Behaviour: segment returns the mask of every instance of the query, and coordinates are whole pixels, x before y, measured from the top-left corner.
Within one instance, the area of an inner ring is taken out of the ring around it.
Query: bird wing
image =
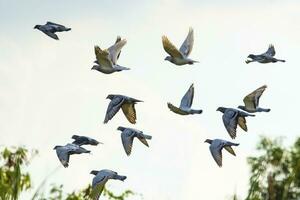
[[[137,138],[146,146],[149,147],[149,145],[146,139],[143,135],[139,135]]]
[[[68,165],[69,161],[69,155],[68,150],[63,147],[64,148],[58,149],[56,151],[57,155],[60,161],[65,168],[67,168],[69,164]]]
[[[233,111],[225,111],[225,112],[222,117],[223,121],[224,124],[227,131],[233,140],[236,136],[237,121],[237,117],[238,113]]]
[[[259,105],[259,100],[261,96],[267,87],[268,86],[264,85],[262,86],[249,94],[243,99],[245,106],[250,109],[256,109]]]
[[[270,44],[267,51],[263,54],[263,55],[271,57],[275,56],[275,52],[276,54],[274,46],[271,44]]]
[[[245,117],[239,116],[238,119],[238,124],[243,130],[247,132],[247,128],[246,121]]]
[[[134,133],[131,131],[127,129],[125,129],[121,134],[122,143],[125,151],[128,156],[131,154],[132,146],[134,137]]]
[[[97,174],[98,175],[94,177],[92,184],[92,190],[91,195],[90,195],[93,200],[98,200],[101,194],[108,179],[105,175]]]
[[[233,155],[236,156],[236,155],[234,151],[231,146],[227,145],[225,145],[224,148],[226,150]]]
[[[102,49],[98,46],[95,46],[94,49],[96,57],[97,60],[100,65],[100,66],[108,68],[112,68],[113,67],[113,63],[112,62],[109,58],[109,52],[106,50],[100,50]]]
[[[115,43],[115,44],[108,48],[109,56],[110,59],[113,64],[117,64],[116,63],[118,59],[119,53],[120,55],[121,50],[127,42],[124,38],[123,40],[121,40]]]
[[[183,107],[187,108],[185,107],[191,108],[192,102],[193,104],[194,92],[194,88],[193,83],[189,88],[187,92],[185,94],[181,100],[180,108],[185,108]]]
[[[134,103],[124,103],[122,106],[122,110],[127,119],[130,123],[135,124],[136,122],[136,111],[134,105]]]
[[[194,37],[193,29],[190,26],[189,31],[189,32],[185,40],[181,46],[179,50],[181,53],[182,54],[187,57],[188,57],[192,50],[193,49]]]
[[[47,25],[57,26],[62,27],[66,27],[63,25],[59,24],[48,21],[46,24]]]
[[[219,167],[222,167],[222,148],[219,144],[218,146],[210,145],[210,150],[211,154]]]
[[[116,97],[112,99],[108,106],[105,117],[104,123],[106,123],[113,118],[115,114],[119,111],[124,101],[124,98],[120,97]]]
[[[121,42],[121,37],[119,36],[117,36],[117,38],[115,42],[115,44],[119,42],[120,40]],[[121,52],[122,51],[120,51],[117,57],[117,59],[119,59]]]
[[[162,41],[164,50],[170,55],[175,58],[177,57],[178,58],[183,58],[183,56],[181,52],[171,43],[167,37],[168,36],[162,36]]]
[[[58,36],[56,34],[49,31],[43,31],[43,33],[44,33],[50,37],[56,40],[59,40]]]
[[[170,103],[167,104],[169,109],[175,113],[184,115],[185,113],[186,115],[186,112],[175,106]]]

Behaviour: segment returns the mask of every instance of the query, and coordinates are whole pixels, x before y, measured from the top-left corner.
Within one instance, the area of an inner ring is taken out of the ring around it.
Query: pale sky
[[[300,2],[296,0],[281,1],[277,0],[227,1],[218,0],[210,1],[163,0],[143,1],[134,0],[126,1],[76,1],[0,0],[0,42],[1,46],[0,63],[0,110],[0,145],[11,146],[23,145],[30,149],[35,148],[41,152],[33,160],[29,170],[33,176],[34,186],[38,185],[46,176],[60,164],[52,147],[68,143],[73,134],[89,135],[106,144],[95,147],[85,147],[92,150],[92,155],[76,155],[70,158],[70,168],[60,168],[47,183],[64,184],[66,193],[80,189],[91,183],[93,177],[88,173],[94,169],[112,169],[128,177],[126,182],[110,181],[107,186],[113,191],[118,192],[128,189],[143,194],[144,200],[194,200],[196,195],[202,199],[213,200],[227,199],[236,192],[241,198],[245,197],[248,187],[249,169],[246,161],[247,157],[256,154],[255,147],[261,134],[272,137],[284,136],[288,145],[299,135],[298,118],[300,97],[299,92],[299,66],[298,62],[300,49]],[[220,112],[215,112],[218,106],[236,107],[242,103],[243,97],[263,84],[269,85],[260,101],[261,107],[268,107],[273,110],[269,113],[260,113],[254,118],[247,118],[249,133],[238,130],[236,157],[223,152],[223,167],[219,168],[211,156],[208,147],[204,140],[208,138],[230,139],[223,125]],[[131,68],[131,70],[110,75],[105,75],[91,69],[94,59],[94,44],[106,49],[115,41],[117,34],[128,40],[119,60],[120,65]],[[188,32],[190,26],[194,28],[195,39],[194,48],[190,57],[201,62],[191,66],[176,66],[164,60],[166,54],[161,45],[161,36],[166,34],[176,46],[180,46]],[[131,125],[120,111],[108,124],[102,124],[109,101],[105,99],[108,94],[125,94],[145,101],[136,105],[137,115],[137,125]],[[134,142],[132,155],[127,157],[121,144],[120,132],[116,130],[119,125],[140,129],[153,136],[149,149],[137,141]],[[203,115],[180,116],[168,111],[167,102],[178,103],[192,82],[195,86],[195,95],[193,107],[204,109]],[[278,63],[265,65],[254,63],[246,65],[244,61],[249,53],[263,53],[270,43],[274,44],[277,58],[287,59],[287,63]],[[32,28],[37,24],[43,24],[47,21],[51,21],[71,27],[72,31],[59,34],[60,40],[56,41]],[[26,200],[32,194],[28,193],[20,198]]]

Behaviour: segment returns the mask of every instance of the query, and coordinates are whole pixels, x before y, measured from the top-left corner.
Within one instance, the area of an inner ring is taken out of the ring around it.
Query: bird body
[[[65,168],[69,166],[69,159],[70,155],[76,154],[89,153],[90,153],[90,151],[83,148],[76,144],[68,144],[64,146],[55,146],[54,148],[56,151],[56,153],[60,161]]]
[[[175,106],[170,103],[167,104],[169,109],[175,113],[177,114],[184,115],[197,114],[201,114],[202,112],[202,110],[197,110],[191,109],[191,107],[193,102],[194,94],[194,88],[193,83],[189,88],[188,90],[182,98],[181,101],[179,108]]]
[[[261,112],[270,112],[271,109],[261,108],[259,106],[259,101],[261,96],[267,87],[268,86],[264,85],[260,87],[246,96],[243,100],[245,106],[239,106],[237,107],[245,111],[250,113]]]
[[[269,45],[269,47],[267,51],[265,53],[257,55],[251,54],[247,57],[251,59],[252,60],[246,60],[246,64],[248,64],[252,62],[257,62],[265,64],[268,63],[285,62],[285,60],[279,59],[278,59],[274,57],[276,52],[275,53],[275,49],[273,45]]]
[[[235,152],[234,151],[231,146],[238,146],[239,144],[224,140],[220,139],[216,139],[212,140],[210,139],[206,139],[205,142],[210,144],[210,147],[209,147],[211,154],[219,167],[222,167],[222,150],[223,148],[233,155],[236,156]]]
[[[132,147],[134,138],[138,138],[142,143],[148,147],[149,147],[147,140],[148,138],[148,140],[152,139],[152,136],[144,134],[142,131],[130,128],[126,128],[121,126],[119,126],[117,130],[118,130],[122,131],[121,136],[123,146],[125,151],[128,156],[131,154]]]
[[[246,124],[246,120],[245,118],[249,116],[256,116],[236,109],[232,108],[219,107],[217,110],[223,113],[223,115],[222,117],[224,125],[228,133],[232,139],[235,139],[236,137],[236,133],[237,125],[239,125],[243,130],[247,132],[248,129]]]
[[[70,31],[71,29],[72,28],[68,28],[62,25],[51,22],[48,22],[44,25],[37,25],[33,28],[36,29],[37,29],[44,33],[50,37],[56,40],[59,40],[58,36],[54,33],[59,32]]]
[[[195,63],[198,62],[189,58],[188,57],[192,50],[194,42],[194,33],[192,27],[191,29],[190,27],[189,32],[185,40],[181,46],[179,50],[171,43],[167,37],[168,36],[162,36],[162,41],[164,50],[170,55],[164,59],[176,65],[183,65],[190,64],[190,65]]]
[[[92,67],[92,70],[96,70],[105,74],[110,74],[115,72],[119,72],[125,70],[129,70],[129,68],[124,67],[117,64],[117,61],[120,55],[121,51],[121,50],[125,45],[127,42],[124,38],[122,41],[120,37],[118,37],[115,44],[108,48],[109,49],[102,50],[99,46],[95,46],[94,48],[96,57],[97,60],[94,63],[98,64]]]
[[[113,179],[123,181],[127,178],[126,176],[118,175],[118,173],[114,171],[106,169],[98,171],[94,170],[89,173],[94,175],[96,175],[95,176],[92,181],[92,187],[91,198],[94,200],[98,200],[103,190],[106,183],[109,179]]]
[[[90,145],[97,146],[99,143],[102,144],[104,143],[99,142],[96,140],[86,136],[83,136],[73,135],[72,138],[73,139],[75,140],[71,143],[81,146],[84,145]]]
[[[123,95],[119,95],[111,94],[107,96],[107,99],[110,99],[111,101],[108,106],[105,117],[104,122],[105,123],[106,123],[113,118],[116,113],[122,108],[122,110],[127,119],[130,123],[135,124],[136,122],[136,113],[135,106],[134,106],[137,102],[141,102],[143,101],[133,98]]]

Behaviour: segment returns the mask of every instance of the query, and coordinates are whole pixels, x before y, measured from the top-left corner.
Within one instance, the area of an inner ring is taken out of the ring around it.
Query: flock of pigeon
[[[248,129],[246,123],[246,117],[254,117],[254,115],[249,113],[264,112],[269,112],[269,109],[259,107],[259,101],[261,96],[268,86],[264,85],[249,94],[243,99],[244,105],[237,108],[230,108],[220,107],[216,110],[223,113],[222,117],[225,128],[232,139],[236,139],[237,125],[246,132]],[[116,64],[120,55],[122,47],[124,47],[127,41],[118,36],[114,44],[107,49],[102,49],[98,46],[94,47],[96,59],[95,65],[91,68],[105,74],[109,74],[130,69]],[[179,49],[174,46],[170,41],[167,36],[162,36],[162,42],[164,50],[170,55],[164,59],[176,65],[189,65],[199,62],[189,58],[194,42],[194,36],[193,29],[190,27],[188,35]],[[108,123],[116,114],[121,108],[128,121],[132,124],[136,124],[136,115],[135,104],[142,101],[128,96],[116,94],[111,94],[106,97],[110,100],[105,116],[104,123]],[[84,145],[97,145],[101,143],[86,136],[73,135],[72,138],[74,141],[63,146],[55,146],[56,153],[60,161],[64,167],[68,167],[69,163],[69,156],[75,154],[90,153],[90,151],[82,147]],[[122,176],[111,170],[104,169],[99,171],[94,170],[89,173],[95,175],[92,182],[92,192],[91,196],[93,200],[98,200],[108,179],[114,179],[124,181],[127,176]],[[119,126],[117,130],[121,131],[121,138],[125,153],[129,156],[131,152],[134,138],[139,139],[144,145],[149,146],[147,140],[151,140],[152,136],[144,134],[141,130]],[[168,108],[173,112],[180,115],[185,115],[202,114],[202,109],[191,109],[194,96],[194,85],[192,84],[182,98],[179,107],[175,106],[170,103],[167,104]],[[232,146],[238,146],[239,144],[221,139],[206,139],[205,142],[210,144],[209,148],[212,156],[220,168],[222,165],[222,150],[223,148],[235,156]],[[285,62],[285,60],[274,58],[275,50],[273,45],[270,45],[268,49],[265,53],[259,55],[249,54],[246,64],[253,62],[266,63]],[[57,40],[59,39],[55,32],[71,31],[71,29],[59,24],[48,22],[44,25],[36,25],[35,28],[41,31],[50,37]]]

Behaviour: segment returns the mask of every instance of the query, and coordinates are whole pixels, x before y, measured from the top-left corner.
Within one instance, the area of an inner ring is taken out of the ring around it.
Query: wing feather
[[[181,52],[171,43],[167,37],[168,36],[162,36],[162,41],[164,50],[171,56],[175,58],[177,57],[178,58],[183,58],[183,56]]]
[[[185,40],[181,46],[179,50],[181,53],[187,57],[191,52],[193,48],[194,38],[194,33],[192,28],[190,26],[189,31],[189,32]]]

